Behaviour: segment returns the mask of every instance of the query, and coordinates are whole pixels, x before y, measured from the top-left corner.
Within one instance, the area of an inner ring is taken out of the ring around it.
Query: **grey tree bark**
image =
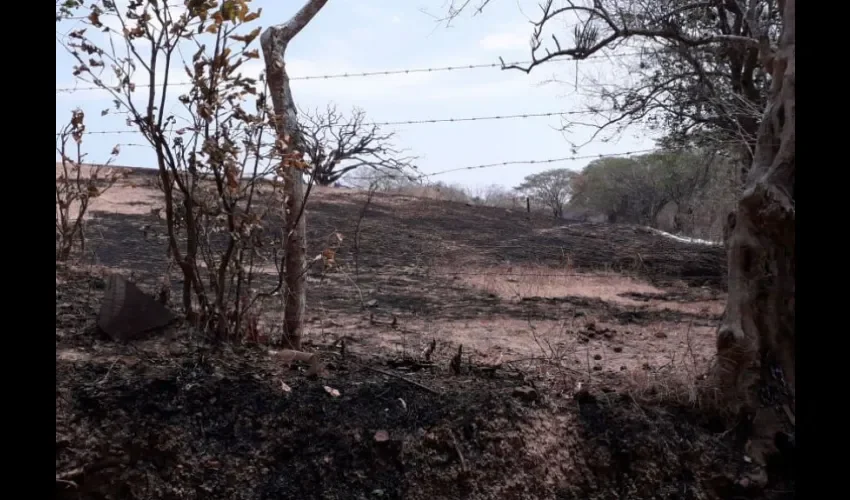
[[[779,1],[783,16],[783,32],[775,53],[763,48],[763,62],[773,76],[770,99],[760,126],[756,150],[736,212],[729,215],[726,238],[728,253],[728,297],[726,313],[717,333],[717,344],[720,380],[728,392],[736,397],[743,408],[752,411],[754,422],[751,456],[758,461],[773,450],[774,433],[783,427],[786,416],[792,425],[795,400],[795,129],[795,0]],[[786,412],[775,411],[784,407]]]
[[[285,232],[286,236],[284,264],[285,284],[284,342],[294,349],[300,349],[306,303],[306,248],[305,189],[301,172],[290,159],[284,159],[281,171],[284,183],[285,207],[286,211]],[[274,123],[279,143],[285,145],[287,154],[302,150],[297,124],[297,112],[285,67],[285,53],[289,43],[315,16],[328,0],[309,0],[287,23],[268,27],[261,35],[261,42],[266,68],[266,76],[274,111]]]

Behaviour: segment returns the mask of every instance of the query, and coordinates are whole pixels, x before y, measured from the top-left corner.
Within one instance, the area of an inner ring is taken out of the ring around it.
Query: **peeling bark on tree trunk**
[[[300,349],[306,300],[306,228],[304,204],[305,200],[303,179],[300,170],[284,162],[282,170],[285,201],[285,282],[284,343],[293,349]],[[309,0],[288,22],[267,28],[261,36],[261,45],[264,55],[269,92],[274,108],[276,133],[279,141],[287,145],[287,153],[299,150],[301,143],[297,126],[297,112],[285,67],[285,52],[289,42],[307,25],[328,0]]]
[[[795,0],[786,0],[783,6],[783,32],[776,52],[767,63],[773,77],[770,97],[759,132],[757,146],[736,213],[730,214],[726,230],[729,293],[725,316],[717,332],[719,380],[727,394],[733,396],[741,409],[755,416],[750,454],[758,462],[763,462],[766,454],[774,451],[773,439],[783,417],[776,417],[778,409],[786,405],[793,411],[795,392],[795,31]]]

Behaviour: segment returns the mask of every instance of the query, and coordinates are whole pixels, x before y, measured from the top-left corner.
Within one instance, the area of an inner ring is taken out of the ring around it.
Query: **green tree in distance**
[[[563,211],[570,199],[572,192],[572,182],[578,172],[566,169],[553,169],[526,176],[522,184],[514,188],[519,192],[524,194],[536,202],[541,204],[552,210],[553,216],[559,218],[563,216]]]

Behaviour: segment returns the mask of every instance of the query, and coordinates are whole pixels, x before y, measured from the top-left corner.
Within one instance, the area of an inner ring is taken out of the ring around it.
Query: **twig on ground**
[[[459,443],[454,433],[451,429],[448,429],[449,436],[451,437],[454,447],[460,461],[461,469],[464,473],[468,472],[467,466],[463,455],[460,448]]]
[[[76,482],[70,480],[62,479],[57,476],[56,479],[56,483],[58,483],[66,485],[72,488],[78,488],[78,486]]]
[[[359,264],[360,248],[361,228],[361,224],[366,215],[378,185],[376,182],[372,182],[369,187],[366,200],[361,210],[355,226],[354,235],[354,257],[355,275],[359,277]]]
[[[502,361],[497,364],[491,365],[479,365],[479,367],[498,369],[505,365],[511,365],[524,362],[536,361],[554,365],[566,371],[571,372],[577,375],[585,376],[587,374],[583,372],[562,364],[560,358],[550,358],[543,356],[545,357],[533,357],[514,359],[515,360]]]
[[[102,385],[107,381],[112,369],[119,360],[121,358],[116,358],[110,366],[107,372],[101,380],[97,382],[97,385]]]
[[[108,459],[83,467],[78,467],[64,472],[56,473],[56,482],[70,483],[74,484],[71,479],[100,470],[128,464],[130,462],[126,459],[116,458],[118,459]]]
[[[420,388],[426,391],[436,395],[442,395],[442,393],[434,389],[394,373],[385,371],[380,369],[364,365],[360,365],[366,369],[378,373],[395,378]]]

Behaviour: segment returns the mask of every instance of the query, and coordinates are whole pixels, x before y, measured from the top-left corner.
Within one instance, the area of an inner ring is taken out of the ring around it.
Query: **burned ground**
[[[96,207],[88,227],[90,260],[57,270],[57,498],[240,498],[413,499],[438,498],[574,499],[655,498],[661,499],[792,498],[794,484],[786,477],[763,488],[750,488],[739,480],[750,468],[728,415],[699,397],[698,379],[713,360],[713,327],[722,310],[725,257],[721,248],[681,243],[643,229],[624,226],[571,224],[494,209],[384,195],[376,196],[363,219],[355,274],[352,230],[363,207],[364,195],[350,190],[320,190],[309,212],[311,252],[320,253],[330,234],[341,232],[345,238],[337,254],[341,269],[310,275],[307,344],[327,360],[327,373],[317,379],[284,364],[268,346],[208,345],[179,324],[163,334],[127,345],[98,338],[94,324],[106,273],[118,271],[150,291],[167,270],[168,260],[155,220],[144,206],[106,202]],[[452,373],[448,363],[460,344],[466,350],[460,373]],[[439,344],[431,363],[424,363],[419,353],[433,339]],[[347,340],[346,356],[329,346],[342,337]]]

